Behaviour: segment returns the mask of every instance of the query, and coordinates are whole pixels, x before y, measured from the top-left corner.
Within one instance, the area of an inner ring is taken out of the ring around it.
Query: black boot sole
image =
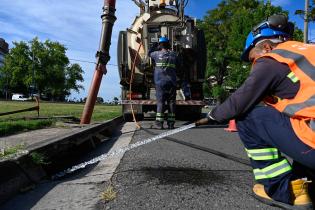
[[[257,195],[253,192],[253,197],[263,203],[271,206],[278,207],[283,209],[292,210],[313,210],[313,204],[301,205],[291,205],[277,201],[272,200],[264,198],[261,197]]]

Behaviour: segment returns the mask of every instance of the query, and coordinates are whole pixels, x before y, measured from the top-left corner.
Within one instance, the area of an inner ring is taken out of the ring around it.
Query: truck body
[[[119,68],[120,82],[122,89],[122,99],[123,115],[126,121],[132,120],[131,112],[134,112],[139,119],[142,119],[145,113],[156,111],[156,102],[154,81],[153,77],[154,67],[148,53],[157,46],[159,37],[165,36],[169,38],[172,50],[176,52],[182,61],[182,65],[177,71],[178,78],[177,81],[176,114],[177,118],[197,118],[200,116],[202,107],[205,105],[203,101],[203,83],[205,79],[206,63],[206,45],[203,31],[196,27],[196,19],[185,15],[184,12],[185,2],[166,0],[167,1],[153,0],[144,2],[141,0],[134,0],[140,9],[139,15],[135,19],[129,28],[125,31],[121,31],[119,35],[118,46],[118,64]],[[191,96],[188,101],[183,92],[183,85],[190,88]]]

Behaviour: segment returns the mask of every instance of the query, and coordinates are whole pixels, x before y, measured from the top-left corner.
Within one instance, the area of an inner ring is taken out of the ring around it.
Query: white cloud
[[[0,0],[0,36],[7,40],[10,44],[14,41],[19,41],[23,40],[28,41],[37,36],[42,40],[49,39],[65,44],[68,49],[67,55],[71,58],[80,60],[95,61],[95,54],[99,46],[100,33],[102,24],[101,18],[103,1],[89,0],[69,0],[65,1],[55,0]],[[116,5],[117,9],[116,13],[117,19],[114,26],[112,38],[112,44],[110,53],[112,57],[110,63],[116,62],[116,54],[117,38],[119,31],[124,30],[129,27],[138,11],[138,9],[131,0],[117,0]],[[113,97],[120,95],[120,89],[118,71],[116,67],[108,66],[108,73],[104,78],[98,95],[110,101]],[[83,84],[86,89],[79,94],[73,94],[73,97],[80,98],[86,97],[94,71],[95,65],[86,63],[80,63],[85,72],[84,77],[85,80]]]

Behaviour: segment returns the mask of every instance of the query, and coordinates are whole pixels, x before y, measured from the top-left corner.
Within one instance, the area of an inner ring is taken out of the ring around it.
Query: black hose
[[[164,139],[180,144],[196,149],[213,154],[220,157],[240,163],[247,166],[251,166],[249,160],[244,159],[237,157],[215,150],[201,146],[194,144],[178,140],[174,138],[166,137]],[[157,135],[157,134],[149,130],[142,127],[141,129],[148,133],[152,135]]]

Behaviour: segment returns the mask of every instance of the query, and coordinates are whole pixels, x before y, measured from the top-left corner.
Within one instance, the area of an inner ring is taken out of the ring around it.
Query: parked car
[[[12,100],[19,101],[26,101],[29,99],[27,98],[22,94],[13,94],[12,96]]]

